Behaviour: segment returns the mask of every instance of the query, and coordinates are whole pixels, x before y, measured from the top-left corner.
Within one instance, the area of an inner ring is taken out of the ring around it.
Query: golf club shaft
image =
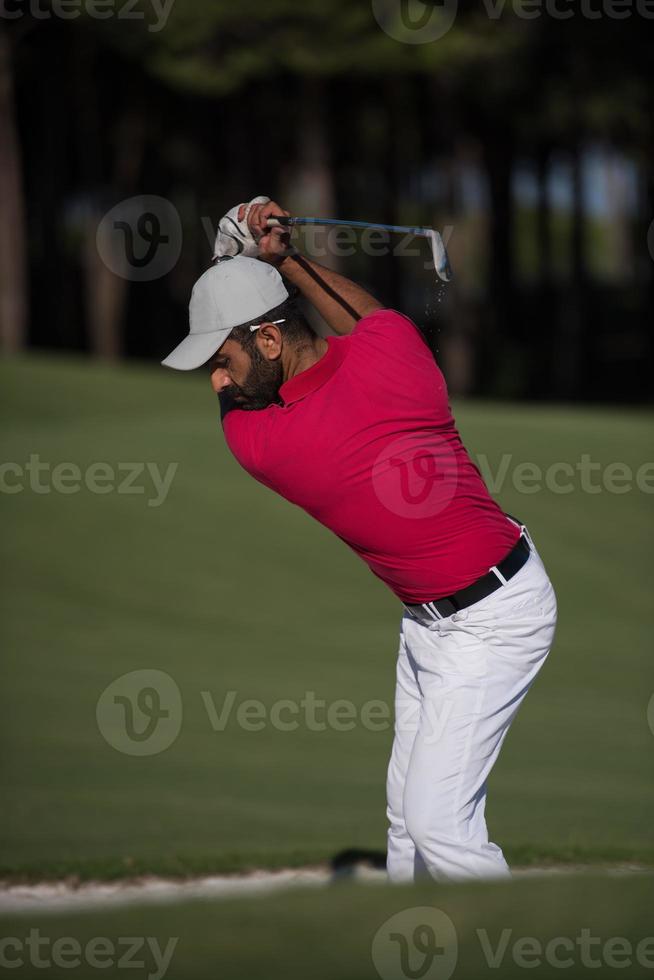
[[[268,219],[268,227],[282,226],[286,227],[311,224],[337,226],[343,226],[367,229],[385,230],[391,232],[413,234],[417,236],[428,237],[432,234],[432,229],[418,227],[395,225],[362,221],[325,218],[276,216]]]
[[[408,234],[418,237],[425,237],[430,243],[435,268],[441,280],[448,281],[452,278],[452,272],[449,262],[446,249],[440,234],[435,229],[360,221],[351,221],[333,218],[293,217],[282,215],[268,217],[267,222],[268,227],[287,227],[312,225],[333,226],[341,226],[365,229],[381,230],[395,233]]]

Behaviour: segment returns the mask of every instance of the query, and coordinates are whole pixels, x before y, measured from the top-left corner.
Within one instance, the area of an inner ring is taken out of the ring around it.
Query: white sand
[[[77,885],[66,881],[19,885],[0,882],[0,913],[35,911],[40,913],[51,912],[90,910],[146,903],[157,904],[193,899],[233,898],[265,894],[279,890],[301,887],[324,887],[334,880],[334,873],[326,867],[315,867],[274,871],[261,870],[239,875],[217,875],[185,880],[150,877],[114,882],[90,882]],[[651,869],[638,866],[623,865],[607,868],[563,865],[543,868],[533,867],[513,870],[516,877],[529,877],[542,875],[590,873],[616,875],[652,873]],[[359,865],[353,873],[355,880],[373,883],[385,883],[386,873]]]

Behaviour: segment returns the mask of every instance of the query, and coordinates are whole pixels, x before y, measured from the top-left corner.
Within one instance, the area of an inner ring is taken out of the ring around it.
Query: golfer
[[[448,402],[446,383],[418,327],[403,314],[386,309],[361,286],[293,251],[283,228],[268,228],[268,218],[288,213],[268,198],[259,198],[233,209],[220,223],[214,264],[195,284],[190,303],[190,333],[163,363],[185,371],[208,365],[212,387],[220,399],[225,440],[237,460],[255,479],[312,515],[356,552],[402,603],[397,674],[394,741],[388,772],[388,873],[392,881],[409,881],[427,873],[437,880],[507,877],[510,873],[500,847],[489,841],[484,814],[487,782],[511,723],[550,650],[556,625],[556,600],[550,581],[526,527],[495,504],[460,440]],[[310,302],[335,334],[324,339],[313,331],[289,293],[289,287]]]

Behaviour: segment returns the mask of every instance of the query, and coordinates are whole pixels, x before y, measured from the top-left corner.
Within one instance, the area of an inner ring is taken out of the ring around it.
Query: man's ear
[[[257,332],[256,344],[261,354],[268,360],[274,360],[280,357],[283,344],[281,331],[277,325],[270,322],[263,322]]]

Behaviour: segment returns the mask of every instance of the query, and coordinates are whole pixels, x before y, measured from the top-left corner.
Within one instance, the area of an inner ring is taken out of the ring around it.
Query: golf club
[[[452,272],[445,246],[440,233],[430,228],[393,225],[363,221],[357,221],[329,218],[301,217],[287,217],[282,215],[269,218],[267,223],[269,227],[281,226],[288,227],[314,224],[319,225],[344,226],[358,228],[383,230],[395,233],[411,234],[418,237],[424,237],[429,241],[433,257],[434,265],[438,275],[443,281],[450,281],[452,277]]]

